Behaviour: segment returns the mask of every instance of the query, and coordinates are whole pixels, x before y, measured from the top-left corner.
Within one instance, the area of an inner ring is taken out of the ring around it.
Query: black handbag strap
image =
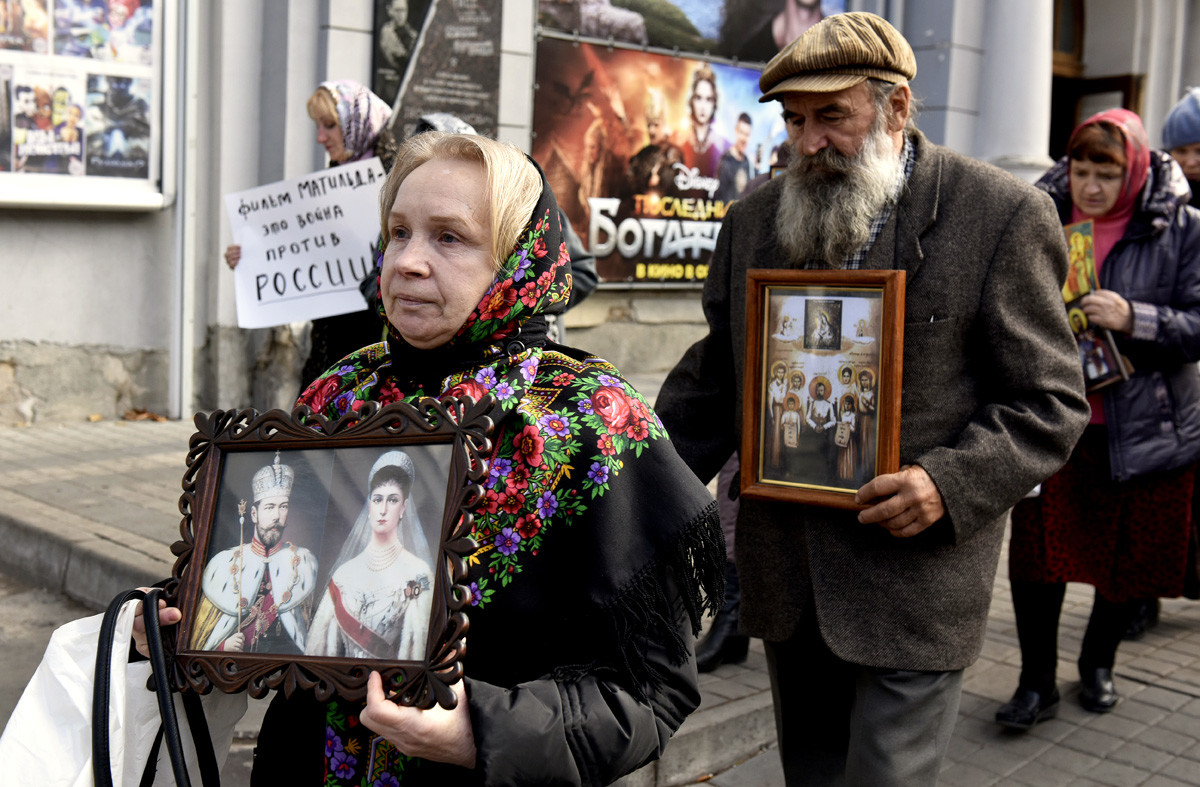
[[[202,741],[211,737],[200,697],[193,693],[183,693],[181,697],[190,728],[193,732],[194,740]],[[203,785],[219,785],[219,768],[212,746],[197,746],[197,750]],[[160,725],[151,748],[146,766],[138,787],[152,787],[156,774],[159,754],[164,737],[164,727]]]
[[[99,787],[112,787],[109,729],[109,706],[111,690],[111,666],[117,620],[124,603],[141,598],[153,679],[162,725],[153,747],[142,781],[153,778],[160,742],[166,742],[176,784],[180,787],[191,787],[183,752],[177,716],[171,692],[158,617],[158,603],[163,590],[156,588],[147,592],[137,589],[126,591],[114,598],[105,613],[99,636],[94,679],[92,725],[92,754],[94,783]],[[199,759],[202,782],[205,787],[218,787],[219,774],[208,728],[198,696],[184,694],[184,703]]]
[[[220,782],[219,768],[211,741],[211,735],[207,722],[200,696],[191,692],[181,694],[185,713],[195,744],[203,787],[217,787]]]
[[[161,723],[148,756],[147,764],[143,771],[141,779],[139,783],[139,787],[153,787],[153,783],[157,772],[157,763],[164,735],[164,730]]]

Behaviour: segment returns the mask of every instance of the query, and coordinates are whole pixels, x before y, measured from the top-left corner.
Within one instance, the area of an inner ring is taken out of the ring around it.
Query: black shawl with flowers
[[[311,384],[298,402],[331,418],[359,409],[366,401],[386,403],[444,393],[495,396],[500,410],[486,491],[474,518],[478,551],[469,560],[471,603],[465,667],[482,769],[490,782],[535,781],[524,766],[542,767],[546,780],[603,781],[641,764],[645,757],[626,739],[620,751],[579,753],[596,742],[570,745],[573,763],[544,763],[555,751],[527,752],[488,753],[486,740],[492,727],[521,724],[519,699],[495,696],[516,687],[551,681],[557,692],[590,676],[618,685],[634,701],[655,707],[690,705],[666,723],[676,727],[698,699],[693,684],[668,699],[653,695],[678,675],[691,653],[684,609],[694,637],[702,612],[720,600],[724,558],[723,543],[712,498],[676,454],[656,414],[610,363],[580,351],[545,343],[545,314],[563,311],[570,291],[569,262],[552,193],[547,186],[528,225],[488,291],[455,337],[444,346],[427,352],[410,346],[391,327],[386,341],[354,353]],[[326,716],[326,784],[411,783],[434,767],[398,756],[355,724],[354,711],[333,705]]]

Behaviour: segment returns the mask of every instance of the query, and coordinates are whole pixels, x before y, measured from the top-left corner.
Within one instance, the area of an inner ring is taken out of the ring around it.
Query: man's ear
[[[891,113],[888,124],[888,131],[894,133],[902,131],[908,122],[912,97],[911,90],[907,83],[901,83],[896,86],[889,98]]]
[[[250,507],[250,516],[253,524],[257,525],[258,519],[257,506],[256,504]]]

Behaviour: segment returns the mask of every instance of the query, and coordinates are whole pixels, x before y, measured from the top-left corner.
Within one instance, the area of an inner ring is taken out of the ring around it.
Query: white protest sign
[[[378,194],[386,173],[378,158],[351,163],[225,196],[234,242],[241,246],[241,259],[234,273],[238,326],[244,328],[259,328],[359,311],[366,306],[358,287],[361,279],[373,273],[379,233]]]

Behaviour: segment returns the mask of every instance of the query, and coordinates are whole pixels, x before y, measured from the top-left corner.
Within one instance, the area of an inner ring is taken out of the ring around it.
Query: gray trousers
[[[719,518],[726,542],[726,553],[727,561],[731,563],[735,562],[735,527],[740,505],[738,499],[730,499],[729,493],[735,475],[740,467],[739,453],[735,451],[718,472],[717,492],[716,496],[718,505]]]
[[[774,706],[780,756],[788,787],[803,785],[860,785],[873,787],[935,785],[952,736],[961,694],[962,671],[924,672],[870,668],[843,661],[827,649],[812,620],[803,632],[784,642],[765,642]]]

